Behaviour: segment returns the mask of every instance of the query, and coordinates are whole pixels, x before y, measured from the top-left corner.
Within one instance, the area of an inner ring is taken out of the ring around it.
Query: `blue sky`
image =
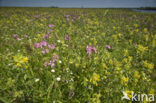
[[[66,7],[93,7],[97,8],[114,7],[148,7],[146,6],[151,7],[156,7],[156,0],[0,0],[0,6],[10,6],[27,7],[47,7],[51,6]]]

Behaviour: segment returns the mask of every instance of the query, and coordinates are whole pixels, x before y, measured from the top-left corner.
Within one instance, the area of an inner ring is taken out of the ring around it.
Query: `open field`
[[[155,94],[156,88],[156,67],[155,69],[156,61],[156,14],[148,13],[143,13],[133,12],[128,9],[71,9],[49,8],[0,8],[0,84],[0,103],[127,103],[131,100],[121,99],[124,91],[127,93],[129,98],[131,98],[131,93],[147,94],[149,98],[151,94]],[[151,100],[145,97],[141,102],[145,103]]]

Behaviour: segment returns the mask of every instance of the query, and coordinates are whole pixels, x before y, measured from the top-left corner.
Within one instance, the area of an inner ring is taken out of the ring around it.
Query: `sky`
[[[128,8],[141,7],[156,7],[156,0],[0,0],[0,6],[4,6],[19,7],[48,7],[52,6],[63,7],[71,8],[72,7],[78,8],[82,7],[91,8],[110,8],[108,7],[115,8],[126,8],[124,7]]]

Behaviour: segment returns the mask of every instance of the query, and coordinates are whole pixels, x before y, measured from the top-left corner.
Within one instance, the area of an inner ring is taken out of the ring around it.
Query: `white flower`
[[[56,71],[53,69],[50,71],[54,73]]]
[[[72,77],[70,81],[74,81],[74,79]]]
[[[36,77],[35,82],[37,82],[41,79],[37,78]]]
[[[57,77],[56,80],[59,81],[62,79],[59,77]]]
[[[60,40],[57,40],[58,43],[60,43]]]
[[[20,52],[20,50],[17,51]]]
[[[62,62],[60,59],[59,61],[60,65]]]
[[[69,72],[69,68],[66,68],[66,71]]]

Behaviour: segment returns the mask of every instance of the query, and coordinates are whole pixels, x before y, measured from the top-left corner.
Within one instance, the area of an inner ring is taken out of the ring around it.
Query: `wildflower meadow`
[[[156,79],[156,15],[155,13],[146,13],[134,12],[128,9],[84,9],[42,8],[13,8],[9,7],[5,8],[0,7],[0,12],[0,103],[132,103],[133,101],[126,99],[122,99],[124,92],[131,100],[131,93],[142,94],[147,94],[140,99],[137,95],[135,99],[139,103],[155,103]]]

